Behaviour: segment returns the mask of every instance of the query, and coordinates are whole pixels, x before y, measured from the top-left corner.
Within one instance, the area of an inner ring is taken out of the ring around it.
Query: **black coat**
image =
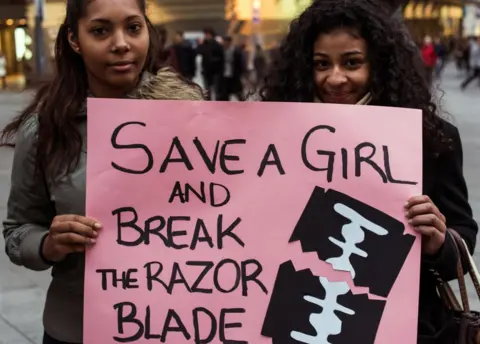
[[[196,74],[196,51],[188,41],[184,41],[176,44],[172,47],[175,54],[177,71],[183,76],[189,78],[193,78]]]
[[[244,54],[243,50],[239,47],[235,47],[233,52],[232,71],[232,75],[229,77],[232,78],[231,82],[231,86],[222,85],[232,93],[237,93],[243,91],[242,78],[245,73],[247,68]],[[225,72],[225,62],[222,68],[222,76]],[[225,80],[222,81],[225,82]]]
[[[210,77],[216,75],[220,75],[223,69],[224,64],[225,60],[224,54],[224,50],[221,44],[214,39],[210,39],[204,41],[197,49],[198,53],[202,56],[202,72],[205,76]]]
[[[233,68],[233,78],[236,79],[240,80],[246,71],[246,63],[244,54],[243,50],[239,47],[235,47],[234,51]]]
[[[463,238],[472,252],[475,248],[478,226],[472,215],[472,210],[469,204],[467,187],[463,173],[463,150],[458,128],[444,121],[444,132],[451,140],[451,148],[436,156],[428,148],[424,148],[423,175],[424,194],[429,196],[446,218],[448,228],[456,230]],[[421,335],[431,335],[440,330],[448,314],[438,295],[434,277],[429,270],[433,268],[438,271],[444,280],[453,280],[457,278],[456,268],[457,256],[451,239],[447,236],[444,246],[436,257],[422,257],[420,282],[419,319],[419,343],[423,343]]]

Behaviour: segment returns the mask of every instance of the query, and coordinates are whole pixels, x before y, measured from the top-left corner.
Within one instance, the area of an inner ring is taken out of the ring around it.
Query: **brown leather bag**
[[[480,298],[480,290],[479,275],[465,242],[457,232],[453,230],[449,230],[447,234],[452,238],[459,258],[457,265],[458,281],[461,298],[461,305],[452,289],[448,283],[442,280],[438,273],[432,270],[437,280],[437,289],[447,308],[451,311],[452,317],[442,330],[434,342],[437,344],[480,344],[480,313],[476,311],[472,311],[470,307],[465,280],[464,266],[467,266],[467,272],[471,278],[478,297]]]

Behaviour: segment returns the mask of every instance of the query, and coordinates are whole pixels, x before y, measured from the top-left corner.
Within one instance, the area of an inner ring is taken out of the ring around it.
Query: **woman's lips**
[[[351,94],[349,93],[342,93],[340,94],[325,94],[324,97],[325,101],[328,102],[334,103],[338,103],[346,101],[351,98]]]
[[[133,62],[120,62],[118,63],[114,63],[110,65],[110,68],[117,72],[127,72],[131,70],[134,66]]]

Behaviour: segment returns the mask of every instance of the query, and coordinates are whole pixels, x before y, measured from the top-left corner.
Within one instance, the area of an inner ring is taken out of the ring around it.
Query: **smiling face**
[[[70,40],[73,48],[80,54],[85,62],[90,90],[98,97],[117,97],[131,90],[136,84],[143,69],[148,54],[149,44],[149,35],[145,17],[136,0],[94,0],[88,3],[85,14],[78,22],[78,37],[71,36]]]
[[[326,103],[349,104],[355,104],[360,100],[368,93],[368,89],[370,76],[370,67],[367,57],[367,42],[354,30],[339,29],[329,33],[321,34],[317,38],[314,44],[314,78],[317,94],[321,101]]]

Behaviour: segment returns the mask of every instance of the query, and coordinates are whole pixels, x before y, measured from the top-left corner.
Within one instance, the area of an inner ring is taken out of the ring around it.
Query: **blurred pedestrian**
[[[25,80],[25,83],[24,86],[26,90],[30,85],[31,82],[33,69],[30,62],[26,57],[25,54],[22,59],[23,71],[24,76]]]
[[[207,92],[208,99],[214,99],[213,96],[214,93],[217,100],[220,95],[220,85],[225,61],[223,46],[217,41],[215,31],[211,28],[204,28],[204,39],[202,43],[198,48],[197,51],[202,57],[202,72],[204,80],[204,86]]]
[[[180,31],[175,34],[174,43],[172,47],[173,51],[176,61],[176,70],[184,77],[191,80],[195,77],[196,73],[196,52],[192,45],[189,41],[185,40],[183,32]]]
[[[455,47],[453,52],[457,71],[458,72],[462,71],[464,68],[464,57],[463,40],[459,39],[456,43]]]
[[[271,47],[268,52],[269,61],[272,61],[278,58],[278,54],[280,54],[280,48],[281,44],[279,41],[275,41]]]
[[[244,101],[242,78],[246,70],[246,63],[242,48],[234,45],[232,37],[227,36],[223,38],[224,59],[224,63],[221,80],[220,94],[217,100],[226,101],[230,100],[231,96],[235,96],[239,100]]]
[[[203,100],[202,93],[199,87],[185,81],[166,69],[157,70],[156,63],[158,56],[159,42],[152,24],[146,16],[146,6],[143,0],[116,1],[114,11],[111,0],[78,0],[67,1],[66,19],[59,29],[56,41],[56,68],[53,80],[41,88],[27,108],[2,131],[2,143],[6,143],[10,138],[15,137],[16,141],[6,219],[3,223],[6,251],[12,262],[35,271],[44,271],[53,267],[52,280],[48,291],[43,317],[45,332],[42,344],[83,343],[83,324],[85,249],[102,240],[102,225],[92,218],[85,217],[85,189],[87,124],[86,97]]]
[[[471,48],[473,39],[470,37],[468,38],[463,40],[460,48],[462,53],[462,63],[461,61],[464,70],[465,70],[467,75],[470,75],[471,68],[471,64],[470,60],[471,56]]]
[[[475,79],[479,79],[479,83],[480,81],[480,37],[477,37],[476,40],[472,41],[471,45],[470,46],[470,57],[469,62],[470,60],[471,74],[467,78],[461,85],[461,90],[465,90],[468,85]]]
[[[435,76],[436,78],[440,78],[446,64],[448,56],[448,48],[446,44],[442,38],[438,37],[435,40],[434,45],[435,53],[437,57],[437,59],[435,67]]]
[[[7,82],[6,78],[7,72],[6,67],[7,69],[7,63],[5,54],[0,50],[0,79],[2,83],[2,89],[6,89],[7,87]]]
[[[437,63],[437,55],[435,51],[435,47],[432,40],[431,36],[426,36],[424,39],[423,44],[421,48],[421,53],[425,68],[427,84],[431,85],[433,80],[434,70]]]
[[[260,92],[261,100],[273,102],[300,102],[344,104],[362,106],[382,106],[421,109],[423,116],[423,193],[406,200],[405,217],[422,237],[422,249],[418,319],[418,343],[449,343],[448,336],[458,337],[458,333],[451,333],[448,326],[453,320],[452,314],[437,292],[437,280],[433,270],[446,282],[456,278],[458,257],[453,241],[446,234],[447,228],[456,230],[467,243],[470,253],[474,251],[478,227],[473,217],[462,167],[462,145],[458,129],[442,118],[440,111],[432,101],[431,88],[425,83],[423,67],[414,62],[418,52],[406,35],[400,22],[392,17],[374,0],[315,0],[293,23],[272,64]]]
[[[167,46],[168,36],[168,32],[166,28],[162,25],[157,30],[159,39],[158,58],[158,63],[162,65],[169,66],[172,64],[171,58],[172,60],[171,52],[170,48]]]
[[[447,47],[448,55],[449,55],[453,54],[457,45],[458,39],[457,37],[453,36],[451,36],[447,41]]]
[[[254,55],[254,59],[253,63],[255,72],[255,80],[256,88],[258,88],[261,84],[262,83],[267,71],[268,65],[267,55],[265,51],[262,47],[258,42],[255,46]]]

